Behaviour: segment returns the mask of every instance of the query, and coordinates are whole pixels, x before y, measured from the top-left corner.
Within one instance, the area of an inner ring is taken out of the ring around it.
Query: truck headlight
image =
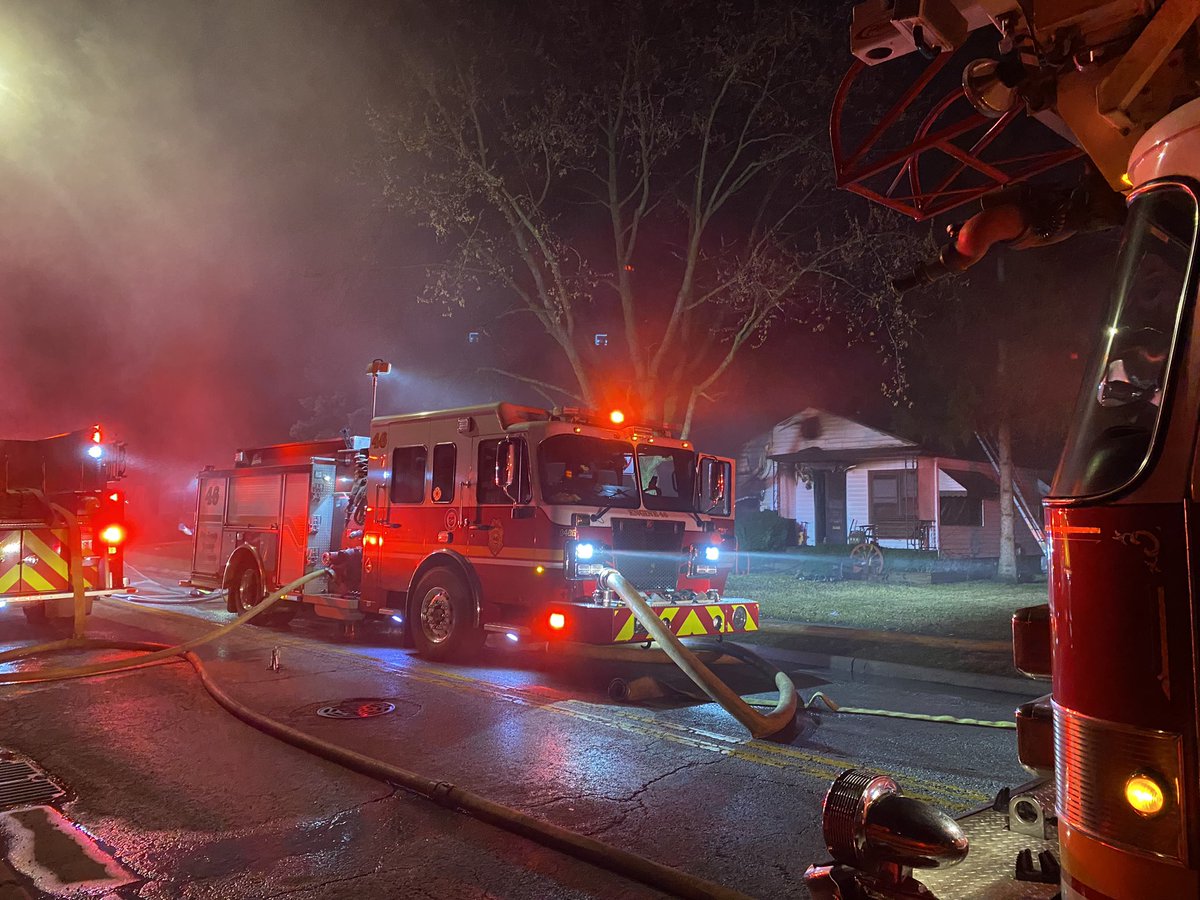
[[[720,559],[720,548],[714,545],[710,545],[705,548],[704,556],[707,561],[715,563]]]
[[[595,545],[589,542],[583,542],[575,545],[574,552],[575,559],[583,561],[590,560],[595,556]]]

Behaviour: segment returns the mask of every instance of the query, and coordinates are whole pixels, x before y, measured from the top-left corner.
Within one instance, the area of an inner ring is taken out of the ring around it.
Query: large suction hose
[[[321,568],[282,587],[231,622],[179,645],[75,638],[0,653],[0,664],[44,653],[80,649],[123,649],[149,652],[136,658],[69,668],[0,675],[0,684],[48,682],[120,672],[184,659],[194,668],[206,690],[218,704],[241,720],[275,738],[361,774],[413,791],[439,804],[571,856],[678,897],[700,900],[749,900],[743,894],[631,852],[554,825],[444,781],[433,780],[380,760],[326,742],[253,710],[230,697],[212,679],[202,661],[191,650],[233,631],[312,579],[331,573]]]
[[[629,607],[648,633],[682,670],[712,699],[749,730],[753,737],[762,738],[777,734],[794,723],[797,704],[797,695],[794,685],[785,673],[777,671],[773,674],[779,697],[774,709],[765,714],[753,708],[721,680],[665,626],[653,611],[643,596],[616,569],[606,568],[597,576],[600,588],[614,590]]]

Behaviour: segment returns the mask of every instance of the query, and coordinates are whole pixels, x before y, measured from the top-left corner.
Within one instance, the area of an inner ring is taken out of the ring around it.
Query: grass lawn
[[[796,623],[829,625],[976,640],[1007,641],[1011,640],[1011,615],[1017,608],[1046,602],[1046,583],[1011,585],[987,580],[933,585],[917,585],[859,581],[823,582],[798,580],[792,574],[776,573],[730,576],[726,594],[759,601],[763,618]],[[1015,675],[1009,652],[978,653],[876,641],[867,642],[799,636],[763,635],[762,641],[795,649],[989,673]]]

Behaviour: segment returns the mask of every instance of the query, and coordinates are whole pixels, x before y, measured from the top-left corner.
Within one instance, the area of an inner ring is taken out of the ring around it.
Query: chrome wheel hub
[[[449,595],[445,589],[440,587],[431,589],[422,600],[419,617],[423,634],[430,643],[437,644],[445,642],[450,636],[454,628],[453,610]]]

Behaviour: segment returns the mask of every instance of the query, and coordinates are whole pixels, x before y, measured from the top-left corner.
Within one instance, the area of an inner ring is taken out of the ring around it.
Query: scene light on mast
[[[102,446],[103,436],[101,427],[98,424],[93,427],[91,438],[91,444],[86,451],[90,457],[99,460],[103,455],[103,448]]]

